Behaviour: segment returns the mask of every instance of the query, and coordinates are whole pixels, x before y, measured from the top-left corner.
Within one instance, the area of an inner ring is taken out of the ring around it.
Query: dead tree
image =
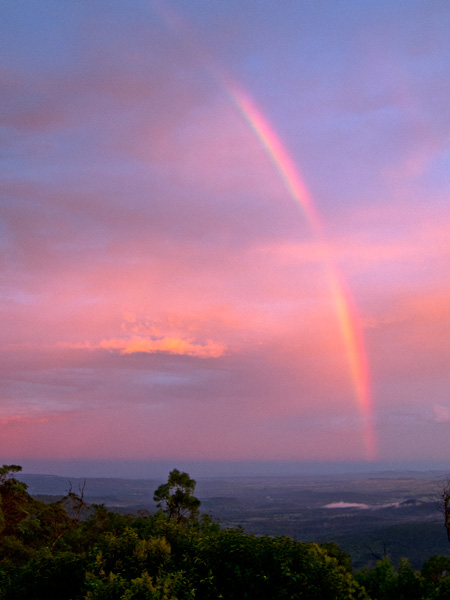
[[[53,548],[61,537],[62,537],[69,531],[77,525],[80,519],[82,510],[86,505],[84,499],[84,495],[86,483],[84,479],[83,485],[78,487],[78,493],[72,491],[72,483],[69,481],[69,489],[67,495],[62,499],[61,504],[68,504],[74,516],[69,516],[70,519],[68,525],[61,531],[53,542],[51,547]]]

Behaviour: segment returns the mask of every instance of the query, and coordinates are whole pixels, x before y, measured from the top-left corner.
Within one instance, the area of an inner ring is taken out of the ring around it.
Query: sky
[[[242,464],[318,462],[384,464],[388,461],[447,461],[450,432],[450,114],[450,4],[445,0],[311,1],[225,0],[101,0],[70,2],[43,0],[4,0],[0,5],[0,314],[0,455],[4,463],[22,464],[25,470],[56,469],[56,464],[98,465],[97,471],[125,475],[131,465],[201,462]]]

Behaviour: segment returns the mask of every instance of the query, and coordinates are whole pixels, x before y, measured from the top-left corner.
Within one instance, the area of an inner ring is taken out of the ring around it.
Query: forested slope
[[[199,516],[199,503],[193,494],[196,483],[186,474],[173,470],[167,483],[156,489],[154,497],[160,509],[155,515],[121,515],[109,511],[102,505],[85,506],[83,488],[73,491],[58,502],[46,503],[29,496],[26,485],[15,478],[21,467],[4,466],[0,471],[0,600],[119,600],[256,599],[260,600],[295,599],[321,600],[356,599],[430,599],[450,598],[450,559],[443,557],[432,559],[418,573],[404,560],[396,572],[386,558],[373,569],[353,574],[350,558],[334,544],[300,543],[287,536],[254,536],[240,529],[222,529],[206,516]]]

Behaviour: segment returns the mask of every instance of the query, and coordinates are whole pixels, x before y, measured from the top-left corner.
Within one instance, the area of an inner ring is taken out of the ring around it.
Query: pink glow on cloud
[[[138,352],[150,353],[159,352],[166,352],[170,354],[193,356],[204,358],[221,356],[224,351],[224,347],[211,341],[207,341],[205,345],[196,344],[191,340],[185,340],[174,338],[165,338],[153,340],[141,337],[133,337],[129,339],[118,339],[102,340],[99,344],[99,348],[111,350],[119,350],[120,354],[132,354]]]
[[[200,36],[192,41],[165,24],[158,11],[113,7],[102,16],[89,5],[66,5],[59,13],[49,5],[30,13],[13,3],[0,23],[3,64],[0,75],[5,90],[2,117],[5,165],[1,180],[0,257],[0,362],[1,366],[0,447],[4,461],[30,457],[255,460],[357,460],[374,454],[366,419],[372,405],[381,458],[440,457],[448,446],[449,264],[448,108],[450,89],[443,64],[448,43],[447,8],[404,8],[362,5],[355,0],[347,9],[289,6],[289,17],[274,4],[259,8],[255,19],[242,18],[240,3],[185,5],[186,19]],[[259,107],[253,123],[278,159],[278,168],[232,103],[214,69],[216,63],[246,90],[247,114]],[[309,223],[291,197],[308,194]],[[373,388],[370,398],[365,369],[370,369]],[[308,190],[294,165],[302,165]]]

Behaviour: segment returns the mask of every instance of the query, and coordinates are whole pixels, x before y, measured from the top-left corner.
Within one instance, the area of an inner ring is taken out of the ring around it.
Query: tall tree
[[[197,482],[189,477],[187,473],[174,469],[169,473],[168,482],[159,486],[154,493],[154,500],[162,511],[167,514],[170,519],[176,520],[176,522],[195,522],[198,517],[199,510],[201,503],[193,494]]]

